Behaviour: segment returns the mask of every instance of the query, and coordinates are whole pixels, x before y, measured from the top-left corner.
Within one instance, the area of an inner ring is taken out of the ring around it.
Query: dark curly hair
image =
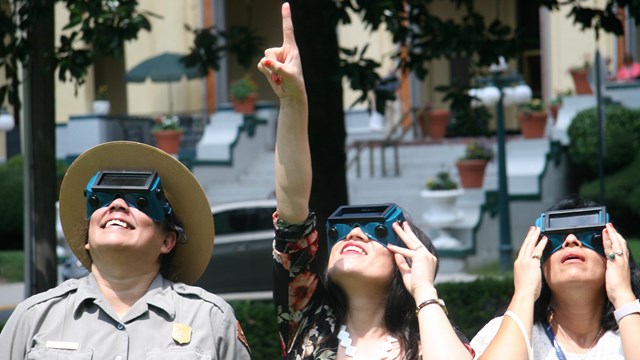
[[[419,360],[419,351],[420,335],[418,321],[415,311],[416,304],[414,299],[404,285],[401,274],[396,266],[391,282],[390,289],[385,302],[384,322],[385,326],[392,336],[398,339],[403,350],[404,354],[403,359],[408,360]],[[326,275],[325,282],[330,303],[335,311],[336,321],[339,324],[344,323],[348,306],[348,299],[343,290]],[[432,254],[438,258],[437,250],[429,238],[423,231],[409,221],[410,227],[416,236]],[[438,265],[436,265],[436,275],[438,270]],[[334,336],[337,336],[338,331],[336,330]],[[406,219],[408,215],[403,212]]]
[[[544,277],[544,273],[542,273],[542,286],[540,295],[534,305],[534,322],[539,323],[546,321],[549,313],[549,305],[551,297],[551,291]],[[547,210],[549,211],[571,209],[576,209],[600,206],[600,204],[592,201],[575,198],[566,198]],[[619,329],[614,317],[614,307],[606,295],[603,298],[603,312],[600,322],[602,328],[606,331]],[[640,297],[640,269],[634,260],[630,251],[629,253],[629,260],[632,290],[636,297]]]

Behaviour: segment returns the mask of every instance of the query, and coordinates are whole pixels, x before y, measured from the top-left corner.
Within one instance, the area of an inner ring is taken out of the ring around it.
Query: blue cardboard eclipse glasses
[[[609,219],[608,215],[606,211],[606,206],[565,210],[550,211],[543,213],[535,222],[535,226],[540,227],[543,235],[547,236],[548,242],[542,257],[542,263],[552,254],[561,249],[568,234],[574,234],[584,247],[591,249],[604,256],[604,250],[602,237],[601,233]]]
[[[343,239],[350,233],[353,228],[358,227],[370,238],[385,246],[389,243],[398,246],[405,246],[403,242],[398,237],[392,227],[392,223],[405,220],[401,209],[395,204],[388,204],[344,206],[339,207],[327,220],[326,224],[328,247],[329,251],[339,241]]]
[[[133,170],[103,170],[95,174],[87,184],[84,193],[87,200],[87,220],[98,209],[109,205],[117,198],[121,198],[125,200],[128,205],[136,208],[144,213],[156,222],[162,222],[166,216],[172,213],[172,209],[168,201],[165,197],[159,175],[155,171]]]

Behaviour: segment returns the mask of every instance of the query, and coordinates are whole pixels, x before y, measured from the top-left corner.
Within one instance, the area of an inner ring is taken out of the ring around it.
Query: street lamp
[[[1,107],[3,108],[0,111],[0,132],[4,131],[5,132],[11,131],[14,127],[15,126],[15,122],[13,116],[7,111],[5,107]]]
[[[531,88],[525,84],[523,79],[519,74],[509,72],[505,61],[501,58],[500,64],[490,66],[490,75],[478,80],[478,85],[485,85],[481,88],[471,89],[470,95],[476,97],[482,105],[489,107],[496,105],[496,128],[498,149],[497,153],[498,167],[498,203],[500,230],[499,258],[501,271],[507,271],[512,269],[512,253],[510,215],[508,193],[508,184],[506,166],[504,111],[504,105],[515,105],[525,103],[531,100],[532,94]]]

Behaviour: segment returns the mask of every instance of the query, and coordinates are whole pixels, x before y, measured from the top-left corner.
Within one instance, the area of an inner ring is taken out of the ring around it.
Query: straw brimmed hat
[[[91,260],[85,248],[87,230],[85,188],[91,177],[101,170],[156,170],[163,185],[165,195],[183,226],[186,237],[186,243],[176,243],[175,255],[170,266],[169,279],[176,282],[194,283],[204,271],[212,255],[214,240],[214,224],[209,203],[201,186],[191,172],[181,163],[170,155],[152,146],[136,142],[122,141],[113,141],[96,146],[81,154],[69,167],[61,185],[60,196],[60,219],[67,244],[86,269],[91,269]]]

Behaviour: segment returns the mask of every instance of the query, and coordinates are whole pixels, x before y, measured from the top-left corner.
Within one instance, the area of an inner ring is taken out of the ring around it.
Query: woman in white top
[[[640,270],[630,254],[625,240],[607,220],[603,230],[576,230],[559,233],[544,232],[541,239],[541,227],[531,226],[514,264],[515,291],[505,316],[493,319],[474,337],[471,343],[478,359],[557,359],[561,360],[582,359],[640,359],[640,304],[637,297],[640,292]],[[560,210],[594,208],[597,204],[576,199],[568,199],[556,204],[550,211]]]

